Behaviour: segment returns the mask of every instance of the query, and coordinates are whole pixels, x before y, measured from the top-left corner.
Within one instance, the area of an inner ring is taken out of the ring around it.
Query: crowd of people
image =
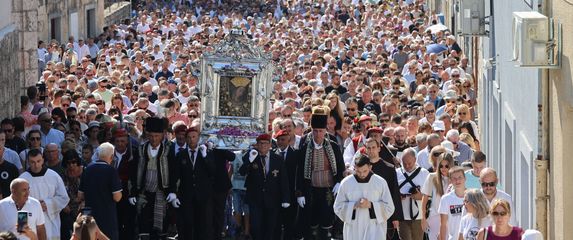
[[[138,1],[131,20],[105,27],[98,37],[84,39],[71,36],[64,44],[54,40],[38,42],[39,81],[21,97],[21,111],[13,118],[6,118],[0,122],[0,231],[9,231],[0,238],[41,239],[220,239],[227,237],[242,239],[386,239],[520,239],[525,231],[512,225],[516,223],[512,198],[500,189],[496,171],[486,167],[486,155],[480,151],[479,129],[476,124],[476,94],[473,70],[451,31],[437,27],[441,22],[422,0],[382,1],[340,0],[302,1],[179,0],[175,1]],[[250,149],[242,152],[219,149],[201,139],[200,61],[202,54],[211,50],[234,29],[239,29],[255,44],[269,54],[270,58],[282,71],[279,81],[273,83],[269,114],[268,133],[262,133]],[[21,212],[28,213],[25,226],[19,221]]]

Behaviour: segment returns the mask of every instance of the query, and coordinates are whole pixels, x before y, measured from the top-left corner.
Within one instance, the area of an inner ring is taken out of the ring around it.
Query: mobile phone
[[[17,230],[18,232],[22,232],[24,231],[24,227],[28,224],[28,212],[26,211],[18,211],[18,213],[17,218],[18,216],[17,225]]]
[[[85,207],[81,209],[81,214],[86,216],[88,215],[92,215],[92,208],[90,207]]]

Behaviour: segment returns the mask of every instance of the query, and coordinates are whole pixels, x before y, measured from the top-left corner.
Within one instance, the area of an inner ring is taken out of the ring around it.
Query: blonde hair
[[[499,206],[500,206],[506,210],[508,215],[511,215],[511,210],[510,203],[507,201],[503,199],[495,199],[491,205],[490,210],[490,212],[492,212]]]
[[[475,142],[472,136],[468,133],[461,133],[459,136],[460,140],[465,143],[469,145],[472,149],[476,150]]]
[[[471,214],[474,218],[478,219],[478,225],[481,226],[482,222],[482,220],[488,216],[489,212],[489,205],[483,193],[478,189],[470,189],[466,191],[465,196],[465,200],[475,208],[475,212]]]

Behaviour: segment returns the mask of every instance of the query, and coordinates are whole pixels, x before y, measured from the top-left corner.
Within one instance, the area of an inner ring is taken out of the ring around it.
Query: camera
[[[39,96],[39,100],[45,100],[47,95],[46,92],[46,84],[44,82],[40,81],[41,82],[36,83],[36,87],[38,88]]]
[[[420,189],[419,188],[421,187],[417,186],[415,187],[411,187],[408,192],[409,192],[410,195],[415,194],[418,192],[419,192]]]

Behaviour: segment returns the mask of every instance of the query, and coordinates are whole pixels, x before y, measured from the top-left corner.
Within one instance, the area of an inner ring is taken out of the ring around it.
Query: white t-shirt
[[[448,221],[447,225],[448,231],[448,240],[456,240],[459,232],[460,225],[460,221],[462,217],[462,212],[464,204],[464,197],[458,197],[455,193],[455,191],[453,191],[444,195],[441,200],[438,210],[439,214],[448,215]]]
[[[431,168],[432,167],[429,161],[429,152],[427,148],[423,148],[425,149],[420,150],[417,155],[417,164],[427,170]]]
[[[0,201],[0,231],[9,231],[15,233],[19,240],[25,240],[29,239],[24,235],[17,232],[18,211],[16,205],[14,201],[11,197],[6,197]],[[28,211],[28,225],[33,232],[37,234],[37,226],[44,225],[45,221],[44,216],[40,202],[34,198],[28,196],[28,199],[21,210],[22,211]]]
[[[424,194],[431,197],[432,201],[430,207],[430,212],[429,216],[434,216],[439,214],[438,211],[439,204],[441,200],[442,196],[438,195],[438,194],[435,187],[434,186],[433,180],[436,176],[437,177],[436,173],[432,173],[427,175],[427,177],[423,185],[421,190],[422,194]],[[446,178],[442,178],[442,182],[444,190],[444,193],[448,192],[447,191],[448,182]]]
[[[478,219],[474,217],[470,214],[466,214],[462,219],[459,225],[460,225],[459,230],[457,235],[462,234],[464,240],[475,240],[477,239],[477,235],[480,229],[491,225],[491,219],[488,217],[486,217],[481,220],[481,224],[478,224]]]

